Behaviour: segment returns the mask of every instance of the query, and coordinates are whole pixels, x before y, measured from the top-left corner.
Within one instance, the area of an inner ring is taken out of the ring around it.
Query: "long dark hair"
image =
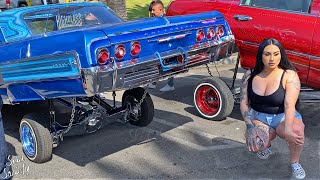
[[[279,41],[273,38],[267,38],[269,39],[265,39],[259,46],[258,51],[256,57],[256,63],[251,76],[252,78],[263,70],[264,66],[262,59],[262,55],[264,50],[266,46],[271,45],[271,44],[276,46],[280,49],[281,59],[279,65],[278,65],[281,69],[286,70],[292,70],[296,71],[296,70],[289,60],[283,47]]]

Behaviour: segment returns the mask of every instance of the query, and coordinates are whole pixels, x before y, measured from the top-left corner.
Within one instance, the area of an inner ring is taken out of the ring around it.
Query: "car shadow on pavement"
[[[8,154],[12,156],[17,156],[16,148],[11,144],[12,143],[7,142],[7,146]]]
[[[76,136],[68,136],[64,137],[64,141],[60,142],[59,146],[53,149],[53,155],[55,155],[72,162],[80,166],[84,166],[87,164],[112,154],[122,151],[132,146],[149,141],[157,140],[159,133],[163,133],[174,128],[169,126],[163,127],[154,131],[147,127],[157,122],[151,122],[151,124],[146,127],[138,127],[128,124],[124,124],[117,121],[109,121],[112,122],[95,133]],[[8,116],[7,113],[4,117],[4,121],[5,133],[10,136],[19,140],[19,123],[22,116]],[[178,114],[155,109],[155,117],[162,117],[165,115],[167,121],[173,122],[176,126],[181,126],[186,123],[194,121],[189,117]],[[9,154],[13,155],[16,154],[13,146],[9,144]]]
[[[206,178],[213,179],[260,179],[264,178],[271,179],[290,179],[291,172],[289,167],[289,163],[288,159],[289,155],[287,151],[277,151],[267,160],[259,160],[254,153],[248,152],[245,146],[224,149],[210,150],[201,150],[191,149],[174,142],[160,139],[154,143],[143,146],[136,144],[136,151],[128,151],[123,153],[129,154],[125,159],[110,159],[98,160],[92,163],[93,167],[107,177],[114,176],[114,178],[120,178],[159,179],[187,179],[191,178],[200,179]],[[317,177],[318,172],[312,171],[308,171],[313,170],[318,166],[316,159],[309,159],[307,169],[309,178],[313,178]],[[145,152],[151,151],[151,154],[140,154],[139,148],[147,149]],[[285,142],[276,146],[285,147]],[[307,163],[304,159],[303,164]]]
[[[148,128],[148,127],[157,122],[152,122],[146,127],[138,127],[128,124],[123,124],[119,122],[112,122],[95,133],[76,136],[71,136],[65,137],[63,142],[60,143],[58,147],[53,149],[53,154],[67,160],[72,162],[80,166],[84,166],[87,164],[100,159],[109,155],[122,151],[132,146],[139,144],[144,143],[144,141],[158,141],[159,139],[157,133],[163,133],[170,130],[174,127],[169,127],[158,129],[156,132]],[[167,120],[171,120],[175,122],[175,124],[181,126],[186,123],[194,121],[191,118],[174,113],[169,112],[165,112],[160,110],[155,109],[155,117],[160,117],[165,114]],[[180,121],[176,121],[176,119],[180,119]]]
[[[10,110],[6,109],[7,107],[8,106],[3,106],[2,111],[3,125],[5,130],[5,134],[17,139],[18,140],[20,141],[19,132],[20,120],[22,119],[23,115],[23,113],[14,107],[11,109]]]

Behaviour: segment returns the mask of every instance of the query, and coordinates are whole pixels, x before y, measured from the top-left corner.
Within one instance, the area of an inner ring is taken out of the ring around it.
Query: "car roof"
[[[35,6],[23,7],[10,9],[2,12],[1,13],[0,15],[11,14],[18,14],[31,12],[48,9],[52,9],[64,7],[70,7],[70,6],[74,7],[78,7],[101,6],[107,6],[100,2],[84,2],[82,3],[71,3],[53,4],[43,5]]]
[[[27,13],[45,10],[55,9],[59,8],[70,7],[94,7],[92,6],[108,7],[102,3],[96,3],[98,2],[94,3],[77,3],[59,4],[55,4],[45,5],[26,7],[16,8],[4,11],[0,13],[0,18],[2,18],[6,20],[1,22],[0,21],[0,25],[9,35],[6,37],[8,42],[9,42],[21,39],[26,37],[31,36],[31,33],[27,26],[24,22],[20,17]]]

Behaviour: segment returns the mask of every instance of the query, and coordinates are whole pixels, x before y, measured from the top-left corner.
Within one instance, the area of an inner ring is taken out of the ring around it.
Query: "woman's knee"
[[[276,130],[275,130],[271,128],[270,127],[269,133],[270,141],[274,140],[276,137]]]
[[[292,131],[296,134],[300,136],[304,136],[304,125],[302,121],[296,118],[295,117],[293,125],[292,129],[293,127]]]

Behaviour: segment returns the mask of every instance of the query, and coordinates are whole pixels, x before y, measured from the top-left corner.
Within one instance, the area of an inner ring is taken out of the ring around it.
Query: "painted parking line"
[[[195,144],[191,142],[178,138],[171,135],[168,135],[167,132],[163,133],[146,127],[145,129],[144,127],[144,131],[148,132],[149,133],[155,134],[173,142],[175,142],[189,147],[194,149],[201,150],[201,151],[206,149],[207,148],[200,145]]]
[[[172,127],[176,128],[174,129],[179,129],[194,133],[194,134],[204,137],[211,139],[212,139],[219,137],[211,134],[210,134],[200,131],[187,127],[183,126],[170,122],[167,121],[163,119],[157,118],[152,119],[156,122]]]
[[[155,134],[173,142],[175,142],[189,147],[200,151],[212,151],[216,150],[229,149],[241,147],[245,146],[241,143],[236,142],[229,140],[231,141],[227,142],[229,144],[221,145],[203,146],[183,139],[173,136],[171,132],[176,129],[184,130],[185,131],[190,132],[196,135],[211,139],[218,138],[219,136],[214,135],[203,132],[187,127],[183,126],[170,122],[167,121],[163,119],[158,118],[154,118],[154,121],[161,124],[175,128],[171,130],[166,132],[160,132],[147,127],[144,128],[144,132],[145,131],[149,133]]]

